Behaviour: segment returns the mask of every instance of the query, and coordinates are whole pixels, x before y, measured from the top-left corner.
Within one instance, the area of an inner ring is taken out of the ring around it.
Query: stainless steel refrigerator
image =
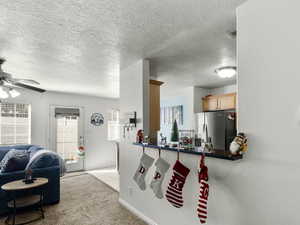
[[[203,142],[211,143],[215,151],[229,151],[230,144],[233,140],[237,133],[236,124],[236,111],[216,111],[214,112],[208,112],[200,113],[196,114],[196,125],[197,135],[201,140]]]

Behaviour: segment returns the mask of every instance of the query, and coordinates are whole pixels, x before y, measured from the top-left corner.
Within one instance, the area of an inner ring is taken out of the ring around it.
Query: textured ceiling
[[[233,82],[233,80],[221,80],[215,76],[213,70],[217,67],[223,65],[235,65],[235,41],[229,38],[226,33],[235,28],[235,9],[244,0],[165,0],[161,1],[151,0],[43,0],[36,1],[27,0],[0,0],[0,55],[8,60],[4,66],[4,70],[15,75],[16,78],[22,78],[35,79],[41,83],[41,87],[48,90],[72,92],[107,97],[119,97],[119,70],[138,59],[149,58],[151,62],[152,76],[174,85],[188,86],[193,85],[214,87]]]

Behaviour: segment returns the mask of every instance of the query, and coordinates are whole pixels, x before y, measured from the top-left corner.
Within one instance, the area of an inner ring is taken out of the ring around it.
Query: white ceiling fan
[[[30,85],[40,85],[40,83],[34,80],[28,79],[18,79],[14,78],[11,74],[4,72],[2,68],[3,63],[6,61],[4,58],[0,58],[0,98],[8,98],[10,94],[10,96],[14,98],[21,94],[16,90],[15,91],[14,87],[18,87],[42,93],[46,91],[46,90],[32,86]]]

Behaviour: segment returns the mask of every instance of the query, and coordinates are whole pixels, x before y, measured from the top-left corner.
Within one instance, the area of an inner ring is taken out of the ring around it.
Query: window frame
[[[32,142],[32,105],[29,103],[23,103],[17,102],[11,101],[13,102],[8,102],[4,101],[6,102],[0,102],[0,146],[4,146],[19,145],[30,145]],[[16,121],[16,106],[19,105],[27,105],[28,107],[28,141],[25,143],[17,142],[16,135],[17,124],[15,122],[14,127],[15,132],[14,137],[15,140],[14,143],[2,143],[2,122],[2,104],[13,104],[14,106],[14,117]]]

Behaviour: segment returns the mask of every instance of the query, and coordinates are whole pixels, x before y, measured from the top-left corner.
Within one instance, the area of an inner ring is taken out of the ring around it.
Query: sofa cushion
[[[29,154],[27,150],[17,150],[13,149],[6,153],[0,164],[1,173],[5,173],[14,171],[23,170],[24,170],[27,165],[29,161]]]

